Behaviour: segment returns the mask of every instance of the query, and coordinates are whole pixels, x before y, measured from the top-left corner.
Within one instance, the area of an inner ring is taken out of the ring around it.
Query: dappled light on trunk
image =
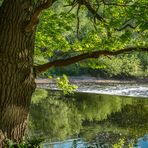
[[[6,0],[1,7],[0,11],[0,68],[0,125],[0,129],[1,133],[0,140],[2,144],[3,139],[6,138],[13,140],[16,142],[20,142],[25,133],[27,122],[32,93],[34,92],[35,88],[34,76],[32,68],[33,64],[34,32],[26,34],[23,30],[23,25],[26,20],[26,16],[29,17],[29,13],[25,11],[26,7],[31,6],[29,0],[25,1],[20,0],[16,2],[17,1],[12,1]]]

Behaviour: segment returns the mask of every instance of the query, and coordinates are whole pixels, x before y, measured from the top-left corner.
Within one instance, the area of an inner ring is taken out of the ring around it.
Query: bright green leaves
[[[68,51],[72,49],[77,51],[88,50],[101,49],[118,50],[126,46],[133,45],[138,38],[138,41],[143,40],[140,34],[141,29],[146,30],[147,26],[143,21],[143,17],[139,18],[139,13],[141,16],[141,12],[143,9],[145,19],[147,16],[146,10],[142,7],[146,7],[146,2],[141,0],[138,5],[135,1],[131,1],[115,0],[117,1],[107,2],[106,5],[101,4],[99,8],[98,13],[102,13],[102,15],[106,21],[105,23],[101,22],[96,24],[95,29],[93,26],[94,24],[88,18],[89,11],[85,9],[80,9],[79,16],[80,20],[79,27],[79,31],[78,29],[79,35],[77,40],[76,31],[77,33],[76,25],[77,21],[76,16],[76,8],[71,12],[67,14],[69,8],[63,8],[64,2],[59,2],[50,10],[44,12],[41,18],[40,23],[36,37],[37,37],[36,42],[39,48],[43,47],[47,47],[47,57],[53,55],[53,51],[56,50]],[[132,29],[140,22],[138,21],[142,21],[137,29]],[[108,5],[108,3],[112,4],[114,5]]]
[[[51,10],[48,10],[44,12],[41,18],[39,27],[38,28],[36,36],[36,54],[44,54],[42,55],[46,58],[53,56],[54,49],[55,50],[61,50],[64,52],[69,50],[70,48],[70,46],[66,38],[66,34],[67,36],[71,27],[70,25],[70,21],[73,19],[73,15],[67,15],[64,13],[57,14]],[[41,48],[45,48],[47,49],[46,51],[42,51]],[[43,53],[46,52],[45,54]]]
[[[62,75],[64,76],[60,78],[60,77],[57,78],[57,82],[58,88],[63,90],[64,94],[68,94],[73,92],[73,91],[77,89],[77,86],[76,85],[72,85],[70,84],[68,79],[66,75]]]
[[[41,63],[58,59],[71,57],[78,54],[86,52],[90,52],[98,50],[108,50],[113,51],[118,50],[129,47],[148,46],[148,39],[147,22],[148,18],[147,7],[147,0],[141,0],[137,1],[135,0],[114,0],[111,2],[104,1],[107,3],[99,2],[100,6],[94,5],[97,1],[93,0],[89,2],[97,11],[97,13],[103,17],[105,21],[101,22],[96,20],[94,22],[94,17],[91,12],[87,10],[85,6],[82,6],[77,17],[77,6],[70,12],[69,11],[71,7],[65,7],[63,6],[72,1],[66,1],[57,1],[51,9],[44,11],[40,19],[39,25],[37,29],[36,40],[36,49],[35,51],[38,58],[36,58],[36,63]],[[102,67],[101,65],[96,63],[94,64],[90,63],[91,67],[96,68]],[[67,56],[61,56],[60,52]],[[78,24],[78,16],[79,18],[79,27]],[[46,61],[43,59],[46,58]]]
[[[141,66],[141,62],[139,58],[138,59],[138,54],[135,53],[135,54],[128,55],[128,54],[116,57],[112,57],[108,58],[104,57],[103,59],[103,57],[98,60],[102,63],[104,63],[105,67],[104,69],[107,73],[107,74],[111,76],[115,76],[119,75],[122,76],[122,75],[126,77],[134,76],[136,77],[137,75],[137,77],[142,75],[142,71],[143,71]]]
[[[102,39],[96,34],[98,33],[93,32],[89,32],[83,39],[81,43],[82,47],[83,47],[83,49],[91,51],[96,49],[98,46],[99,48],[102,41]]]
[[[112,145],[112,148],[121,148],[125,146],[125,144],[127,148],[133,148],[133,147],[132,143],[127,145],[127,144],[124,138],[120,138],[122,139],[119,139],[118,143]]]
[[[92,59],[87,62],[85,62],[86,64],[86,68],[88,66],[92,68],[93,69],[102,69],[106,68],[106,66],[103,62],[102,63],[100,59],[99,61],[97,60]]]

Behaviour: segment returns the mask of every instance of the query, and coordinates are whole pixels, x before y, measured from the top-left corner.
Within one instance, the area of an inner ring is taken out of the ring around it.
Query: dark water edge
[[[148,147],[147,135],[148,133],[148,98],[120,96],[96,94],[83,92],[76,92],[72,95],[65,95],[59,91],[43,90],[42,88],[34,97],[31,110],[30,121],[30,135],[33,134],[42,136],[45,138],[44,147],[67,148],[74,147],[78,148],[97,147],[104,147],[108,148],[112,147],[116,144],[124,143],[124,147],[128,147],[128,145],[139,145],[143,147],[143,143]]]

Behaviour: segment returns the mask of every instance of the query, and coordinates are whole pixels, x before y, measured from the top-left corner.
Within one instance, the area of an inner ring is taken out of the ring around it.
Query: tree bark
[[[0,148],[3,141],[6,137],[16,142],[20,142],[25,133],[25,131],[27,124],[27,120],[32,93],[34,92],[35,88],[35,84],[33,70],[34,39],[35,35],[35,31],[27,33],[24,31],[24,27],[29,20],[31,16],[31,0],[5,0],[2,5],[0,9]]]

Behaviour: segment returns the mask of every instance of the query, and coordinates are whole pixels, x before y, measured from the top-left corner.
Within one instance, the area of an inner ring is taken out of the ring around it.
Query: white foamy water
[[[123,85],[106,86],[98,85],[91,85],[87,86],[83,85],[84,86],[78,86],[80,87],[76,90],[79,92],[86,92],[90,93],[103,94],[120,95],[128,96],[141,97],[148,97],[148,85],[143,86],[135,85],[137,86],[133,85],[125,85],[121,84]]]
[[[78,85],[78,90],[77,88],[76,92],[83,92],[99,94],[104,94],[117,95],[128,96],[139,97],[143,97],[148,98],[148,84],[143,85],[141,84],[120,84],[108,85],[106,84],[102,85],[90,83],[89,84],[79,83],[80,84],[76,84]],[[53,90],[59,90],[55,84],[44,84],[42,85],[38,85],[38,88],[43,88]]]

